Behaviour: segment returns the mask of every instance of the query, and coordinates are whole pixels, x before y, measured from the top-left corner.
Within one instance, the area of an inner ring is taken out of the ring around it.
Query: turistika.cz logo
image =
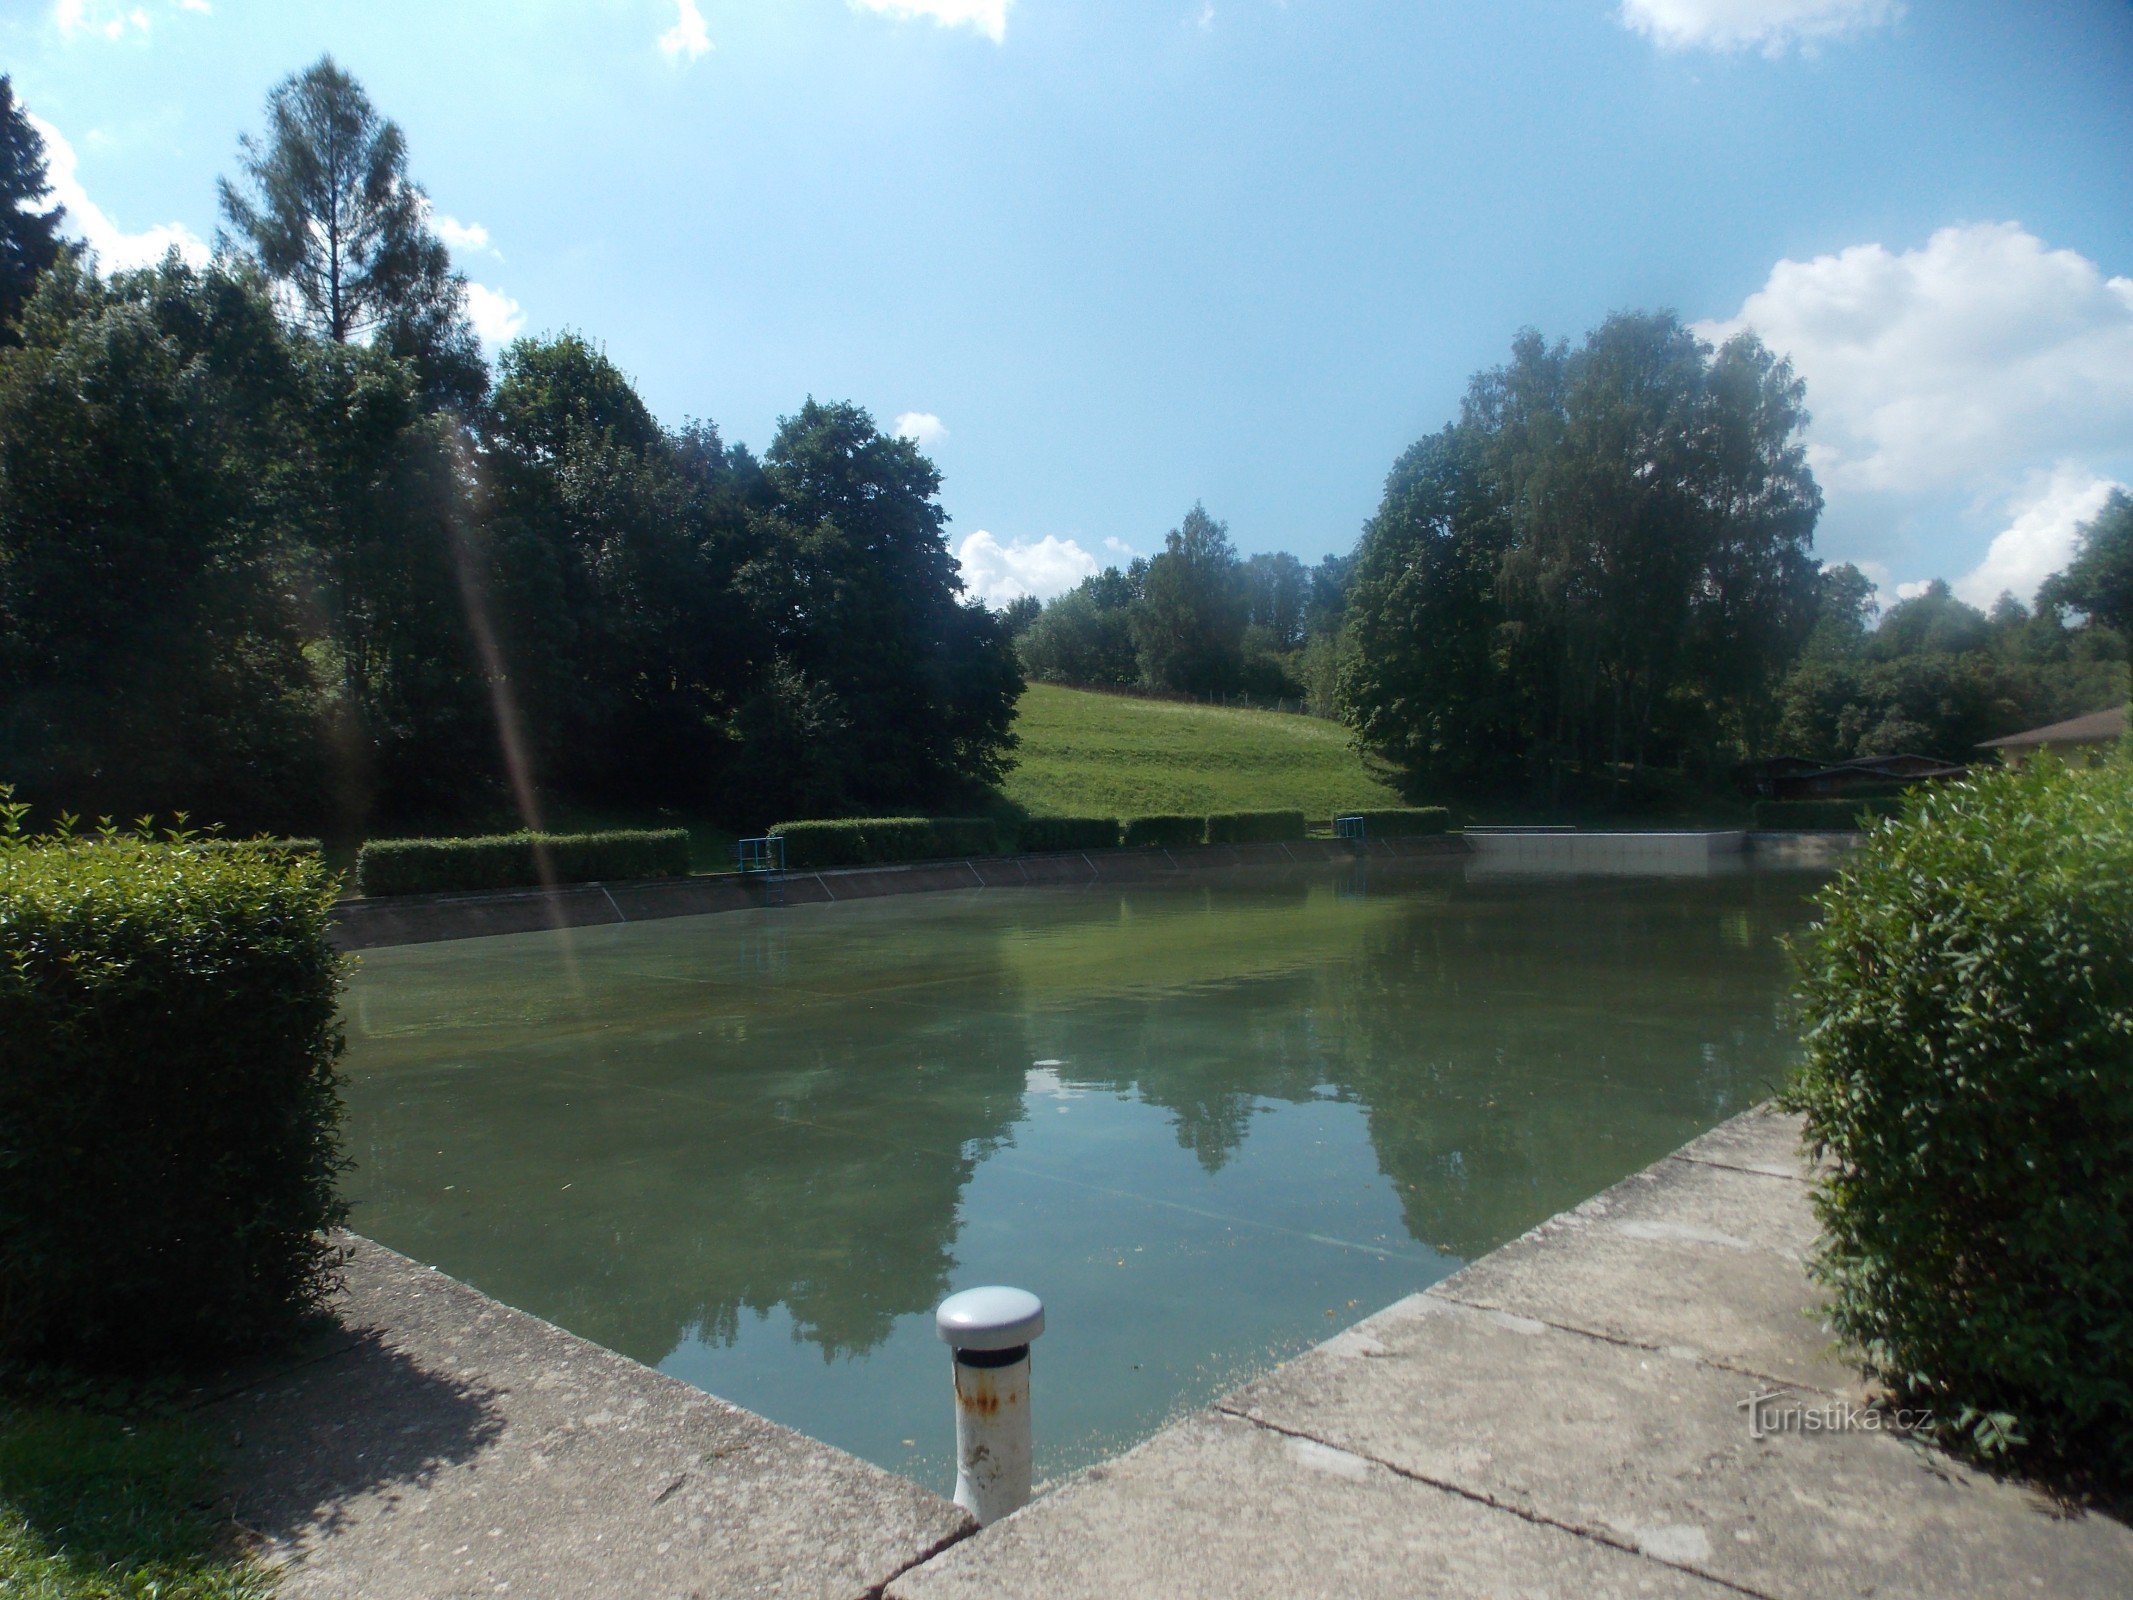
[[[1780,1389],[1759,1392],[1738,1403],[1737,1408],[1747,1412],[1750,1436],[1758,1440],[1784,1433],[1865,1432],[1910,1433],[1931,1425],[1932,1411],[1922,1408],[1884,1409],[1858,1405],[1846,1400]]]

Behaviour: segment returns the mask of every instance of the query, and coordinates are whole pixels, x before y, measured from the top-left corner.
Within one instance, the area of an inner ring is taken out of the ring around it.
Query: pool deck
[[[1815,1234],[1795,1120],[1764,1109],[1749,1112],[1422,1293],[1407,1298],[980,1533],[960,1511],[915,1485],[576,1338],[366,1241],[352,1239],[339,1331],[274,1369],[235,1376],[200,1407],[232,1448],[231,1504],[297,1599],[427,1600],[503,1593],[547,1598],[888,1595],[893,1600],[1370,1596],[1768,1597],[2122,1596],[2133,1592],[2133,1530],[1986,1477],[1891,1432],[1803,1425],[1865,1398],[1855,1367],[1831,1347],[1801,1261]]]
[[[1782,1390],[1762,1414],[1774,1423],[1793,1405],[1820,1415],[1864,1399],[1854,1367],[1831,1349],[1800,1259],[1815,1235],[1795,1120],[1766,1110],[1748,1113],[1437,1285],[1378,1314],[892,1582],[891,1600],[1155,1597],[1288,1600],[1309,1596],[1783,1597],[2118,1597],[2133,1593],[2133,1532],[2105,1516],[2077,1514],[1885,1432],[1774,1428],[1753,1438],[1746,1402]]]

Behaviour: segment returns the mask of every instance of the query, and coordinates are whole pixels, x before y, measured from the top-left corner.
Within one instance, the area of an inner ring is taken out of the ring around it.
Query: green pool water
[[[1039,1478],[1053,1478],[1134,1443],[1167,1420],[1513,1237],[1767,1095],[1790,1063],[1780,935],[1804,923],[1813,878],[1772,872],[1703,879],[1477,880],[1452,867],[1250,874],[1142,886],[939,894],[377,950],[364,954],[347,999],[352,1225],[511,1304],[944,1491],[953,1482],[949,1357],[932,1333],[931,1308],[953,1289],[1007,1281],[1039,1292],[1051,1318],[1033,1370]]]

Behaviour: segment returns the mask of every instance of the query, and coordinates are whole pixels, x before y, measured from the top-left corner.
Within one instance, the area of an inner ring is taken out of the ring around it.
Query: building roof
[[[2127,708],[2122,706],[1983,742],[1982,748],[2020,749],[2057,745],[2100,743],[2124,737],[2126,729]]]

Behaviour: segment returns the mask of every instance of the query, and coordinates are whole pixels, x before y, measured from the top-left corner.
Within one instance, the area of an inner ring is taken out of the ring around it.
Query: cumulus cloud
[[[1698,326],[1714,342],[1750,326],[1777,352],[1789,355],[1809,388],[1811,464],[1831,489],[1914,491],[1973,486],[2047,462],[2121,448],[2133,433],[2133,279],[2109,276],[2074,250],[2052,249],[2014,222],[1942,228],[1921,248],[1898,252],[1870,243],[1804,262],[1782,260],[1733,318]]]
[[[949,431],[938,416],[928,412],[907,412],[896,416],[891,430],[894,436],[911,441],[925,449],[930,449],[948,437]]]
[[[2048,473],[2038,474],[2026,491],[2010,502],[2010,524],[1995,536],[1982,562],[1952,585],[1959,598],[1985,608],[2005,592],[2028,604],[2044,579],[2063,569],[2072,555],[2079,526],[2099,514],[2113,491],[2127,486],[2071,463],[2060,463]]]
[[[671,59],[693,61],[713,49],[706,23],[696,0],[677,0],[678,7],[676,22],[658,38],[658,49]]]
[[[433,213],[430,221],[438,236],[447,246],[456,251],[477,251],[497,255],[486,227],[477,223],[463,223],[447,214]]]
[[[31,113],[29,120],[45,143],[51,199],[66,208],[62,226],[82,238],[95,253],[101,271],[110,272],[155,265],[174,247],[189,264],[203,266],[211,256],[207,244],[180,222],[162,223],[137,232],[126,232],[87,195],[78,178],[78,157],[71,143],[51,124]]]
[[[976,598],[996,609],[1026,595],[1045,600],[1062,593],[1099,570],[1098,560],[1074,541],[1049,535],[1037,541],[1019,540],[1004,544],[987,531],[978,530],[965,537],[956,552],[965,584]]]
[[[1622,25],[1647,36],[1664,49],[1759,50],[1774,57],[1795,46],[1810,53],[1821,43],[1895,21],[1903,12],[1902,0],[1623,0],[1619,16]]]
[[[997,44],[1004,41],[1007,13],[1015,0],[850,0],[853,7],[902,19],[928,19],[943,27],[962,26],[972,28]]]
[[[524,329],[525,317],[519,302],[500,291],[471,280],[467,285],[467,310],[469,319],[483,344],[493,350],[511,342]]]

